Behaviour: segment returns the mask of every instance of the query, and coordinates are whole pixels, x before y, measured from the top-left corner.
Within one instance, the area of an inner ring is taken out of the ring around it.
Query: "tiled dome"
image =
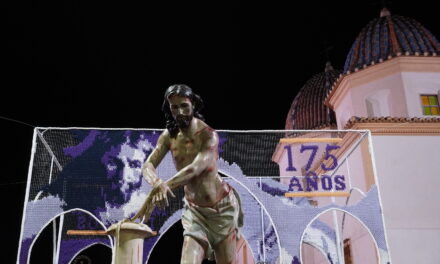
[[[306,82],[293,101],[288,114],[285,127],[287,130],[296,129],[314,129],[326,126],[336,126],[336,120],[334,112],[323,103],[334,82],[341,73],[339,70],[334,70],[330,63],[328,61],[324,72],[315,75]]]
[[[344,73],[350,73],[366,67],[372,64],[386,60],[392,57],[404,55],[410,55],[433,56],[440,55],[440,43],[427,29],[414,19],[391,14],[385,7],[381,12],[380,17],[374,19],[367,24],[362,30],[354,42],[345,62]]]

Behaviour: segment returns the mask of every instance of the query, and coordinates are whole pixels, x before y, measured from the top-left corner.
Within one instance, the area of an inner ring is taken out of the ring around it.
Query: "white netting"
[[[237,190],[240,196],[245,217],[242,233],[247,243],[238,254],[256,262],[279,263],[300,263],[301,259],[318,259],[323,257],[332,263],[343,263],[345,240],[350,239],[351,246],[362,245],[353,234],[363,232],[370,235],[371,255],[381,256],[380,263],[386,263],[388,257],[377,185],[375,177],[367,131],[330,131],[219,131],[219,174]],[[151,187],[142,179],[140,168],[156,144],[162,130],[116,129],[80,129],[40,128],[35,130],[35,149],[23,223],[18,263],[27,263],[34,242],[43,228],[55,218],[59,219],[56,254],[58,263],[68,263],[82,250],[92,244],[99,243],[112,247],[111,237],[84,236],[80,237],[67,235],[66,230],[103,230],[110,225],[133,215],[140,207]],[[171,199],[171,205],[164,210],[155,210],[148,224],[154,230],[159,231],[159,235],[145,240],[144,257],[146,261],[154,246],[169,227],[180,220],[183,206],[183,189],[175,190],[176,198]],[[177,172],[169,152],[157,169],[160,177],[166,181]]]

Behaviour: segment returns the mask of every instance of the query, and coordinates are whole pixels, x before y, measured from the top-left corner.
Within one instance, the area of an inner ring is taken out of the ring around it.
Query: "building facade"
[[[328,62],[325,71],[312,77],[304,86],[294,100],[286,120],[286,130],[305,129],[311,130],[334,129],[343,130],[350,129],[371,130],[372,137],[360,145],[359,150],[354,152],[349,161],[350,176],[360,192],[350,192],[352,202],[361,199],[360,193],[369,191],[372,186],[377,184],[380,190],[387,241],[390,258],[380,258],[381,252],[375,248],[371,237],[361,223],[343,215],[336,218],[346,220],[339,231],[343,230],[339,243],[343,251],[345,263],[438,263],[440,259],[440,205],[436,194],[440,181],[440,118],[439,109],[440,87],[440,43],[425,27],[413,19],[392,14],[385,7],[378,17],[369,22],[361,31],[352,46],[342,71],[334,70]],[[305,245],[302,250],[302,263],[329,263],[326,254],[309,245]],[[310,197],[310,203],[316,206],[323,206],[331,202],[328,198]],[[276,161],[281,167],[285,167],[287,152],[285,151]],[[352,144],[348,135],[340,135],[341,139],[340,146]],[[332,215],[323,215],[321,221],[330,223]],[[284,170],[280,169],[281,176],[295,176]],[[368,147],[369,142],[374,147],[374,157]],[[338,137],[330,134],[321,133],[321,136]],[[298,137],[294,132],[287,137]],[[299,177],[305,171],[295,173]],[[308,138],[316,133],[310,132]],[[320,170],[314,170],[319,176]]]

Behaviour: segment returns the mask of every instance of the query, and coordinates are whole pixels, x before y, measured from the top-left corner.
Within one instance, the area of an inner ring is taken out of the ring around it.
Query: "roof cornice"
[[[367,129],[371,131],[373,135],[391,135],[389,136],[404,135],[410,136],[425,135],[423,136],[431,135],[440,136],[440,117],[419,118],[417,117],[410,118],[400,117],[372,117],[368,118],[352,117],[347,123],[343,129]]]
[[[349,89],[398,73],[403,72],[440,72],[440,56],[402,56],[398,57],[394,57],[383,62],[365,67],[352,73],[341,74],[334,83],[324,102],[327,106],[334,110],[345,96]]]

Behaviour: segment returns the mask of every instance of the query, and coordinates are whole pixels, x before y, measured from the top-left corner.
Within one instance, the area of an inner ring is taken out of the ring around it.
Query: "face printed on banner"
[[[132,185],[138,185],[142,179],[142,166],[147,157],[146,151],[149,149],[149,142],[146,140],[140,140],[133,146],[126,142],[121,146],[121,150],[118,157],[121,161],[123,165],[122,178],[122,182],[121,191],[125,192],[129,190]]]
[[[170,109],[174,119],[176,120],[177,126],[181,129],[183,129],[188,128],[193,118],[193,111],[194,107],[190,99],[187,97],[182,96],[178,95],[171,95],[168,99],[168,101],[170,105]]]
[[[64,149],[64,154],[71,159],[53,181],[44,189],[51,195],[61,197],[64,203],[63,209],[67,210],[75,208],[81,208],[98,214],[109,206],[114,208],[126,204],[131,198],[133,193],[139,190],[143,183],[141,168],[147,157],[153,149],[153,145],[157,140],[159,133],[153,133],[138,131],[108,131],[94,130],[88,131],[76,130],[71,134],[78,139],[77,144]]]
[[[130,193],[141,186],[142,182],[142,166],[148,156],[148,152],[153,148],[147,139],[141,138],[136,142],[131,142],[129,137],[127,137],[125,142],[120,145],[120,148],[116,148],[112,151],[107,152],[105,156],[105,165],[107,172],[107,178],[119,181],[116,185],[124,195],[124,201],[128,201]]]

